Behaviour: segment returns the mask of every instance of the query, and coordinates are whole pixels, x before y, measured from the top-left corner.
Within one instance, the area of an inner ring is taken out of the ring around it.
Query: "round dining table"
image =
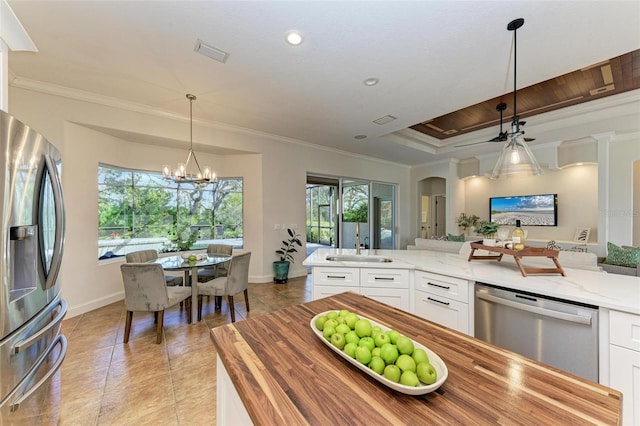
[[[232,255],[214,254],[205,254],[207,258],[203,258],[201,253],[198,260],[191,261],[184,259],[179,255],[160,257],[150,262],[162,265],[163,269],[167,271],[184,271],[184,285],[191,285],[191,323],[194,324],[198,322],[197,309],[197,299],[198,293],[197,276],[197,270],[222,264],[231,261]]]

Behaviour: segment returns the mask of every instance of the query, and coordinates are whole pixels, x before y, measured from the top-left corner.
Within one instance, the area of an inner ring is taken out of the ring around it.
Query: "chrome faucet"
[[[359,222],[356,222],[356,254],[359,255],[361,254],[360,240],[359,233]]]

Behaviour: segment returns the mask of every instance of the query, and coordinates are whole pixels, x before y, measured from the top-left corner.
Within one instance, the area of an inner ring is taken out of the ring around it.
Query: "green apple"
[[[321,331],[323,330],[325,323],[325,322],[328,318],[324,315],[321,315],[316,318],[315,323],[316,328]]]
[[[418,377],[417,377],[415,372],[407,370],[408,371],[403,371],[400,378],[400,383],[407,386],[415,387],[419,386],[420,383]]]
[[[372,356],[372,358],[369,364],[368,365],[372,370],[379,374],[382,374],[386,366],[386,365],[383,359],[377,356]]]
[[[367,347],[371,352],[375,347],[374,339],[370,336],[366,336],[359,339],[358,346],[363,346]]]
[[[390,364],[385,367],[385,368],[383,372],[384,377],[391,381],[395,383],[398,383],[400,379],[401,375],[401,371],[396,365]]]
[[[398,331],[394,330],[390,330],[386,332],[389,335],[391,343],[395,345],[397,342],[398,337],[402,336],[401,335]]]
[[[350,343],[346,343],[344,347],[344,351],[349,357],[354,358],[355,358],[356,348],[357,350],[357,344],[352,342]]]
[[[346,325],[346,322],[345,317],[341,316],[338,316],[335,320],[338,324],[342,324]]]
[[[372,326],[369,320],[365,319],[360,319],[354,324],[354,329],[358,335],[358,336],[362,338],[362,337],[371,336],[372,332]]]
[[[360,339],[360,338],[355,331],[352,330],[345,334],[345,339],[347,343],[354,343],[357,345]]]
[[[355,326],[355,323],[360,319],[358,315],[354,313],[350,313],[345,316],[345,318],[346,324],[353,330]]]
[[[339,324],[335,327],[337,332],[342,334],[345,335],[351,331],[351,330],[346,324],[342,323],[340,324]]]
[[[382,330],[380,326],[373,326],[372,329],[372,337],[376,334],[380,332],[382,332]]]
[[[355,352],[355,356],[356,360],[365,365],[368,365],[371,360],[372,356],[371,357],[371,352],[368,347],[364,346],[358,346]]]
[[[406,371],[411,371],[415,372],[416,370],[416,364],[412,357],[410,356],[405,354],[401,354],[397,359],[395,363],[396,366],[400,368],[403,372]]]
[[[385,343],[390,343],[390,340],[389,335],[383,332],[378,332],[374,337],[374,341],[376,346],[378,347],[382,347]]]
[[[326,318],[324,325],[324,328],[330,327],[333,328],[337,327],[338,323],[335,319]]]
[[[338,332],[337,332],[330,336],[330,341],[333,345],[339,349],[343,349],[345,345],[346,341],[345,343],[344,335]]]
[[[339,311],[339,316],[342,317],[346,317],[350,312],[349,310],[343,309]]]
[[[379,358],[381,349],[380,347],[376,347],[371,351],[372,353],[372,357],[378,356]]]
[[[323,337],[328,340],[330,340],[331,336],[336,333],[336,331],[334,327],[327,327],[326,324],[323,330]]]
[[[395,362],[399,355],[398,351],[395,345],[389,343],[385,343],[380,349],[380,355],[383,360],[388,364],[392,364]]]
[[[426,385],[430,385],[436,382],[437,378],[437,373],[435,369],[431,363],[427,362],[422,362],[417,365],[417,376],[420,381]]]
[[[414,349],[414,345],[412,340],[409,338],[405,336],[399,336],[397,340],[396,345],[400,354],[405,354],[409,355],[413,353]]]
[[[421,363],[422,362],[428,362],[429,360],[428,356],[425,350],[419,348],[415,348],[411,356],[417,364]]]
[[[334,311],[330,311],[326,313],[326,316],[330,319],[334,319],[334,320],[338,318],[338,312]]]

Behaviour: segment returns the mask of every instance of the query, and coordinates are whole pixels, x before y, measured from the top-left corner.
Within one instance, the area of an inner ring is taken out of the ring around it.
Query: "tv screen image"
[[[518,218],[521,222],[521,226],[557,226],[557,194],[543,194],[541,195],[530,195],[503,197],[494,197],[490,198],[490,221],[503,225],[515,225]]]

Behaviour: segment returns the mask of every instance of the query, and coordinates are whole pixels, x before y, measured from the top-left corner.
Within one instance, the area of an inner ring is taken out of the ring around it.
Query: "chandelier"
[[[186,94],[187,99],[190,101],[190,146],[186,161],[183,163],[178,163],[176,168],[172,169],[170,165],[163,165],[162,170],[163,178],[179,184],[184,183],[194,184],[198,186],[205,186],[211,183],[215,183],[217,179],[215,174],[208,165],[201,168],[193,148],[193,103],[196,99],[196,96],[192,94]]]
[[[513,104],[514,110],[511,133],[508,134],[507,140],[501,152],[499,159],[494,168],[491,178],[494,179],[514,174],[518,174],[541,175],[542,171],[539,164],[526,143],[524,136],[524,132],[520,128],[521,123],[517,115],[516,94],[516,74],[517,42],[516,37],[517,29],[521,27],[524,23],[524,18],[519,18],[510,22],[506,28],[510,31],[514,31],[514,88],[513,92],[514,100]]]

